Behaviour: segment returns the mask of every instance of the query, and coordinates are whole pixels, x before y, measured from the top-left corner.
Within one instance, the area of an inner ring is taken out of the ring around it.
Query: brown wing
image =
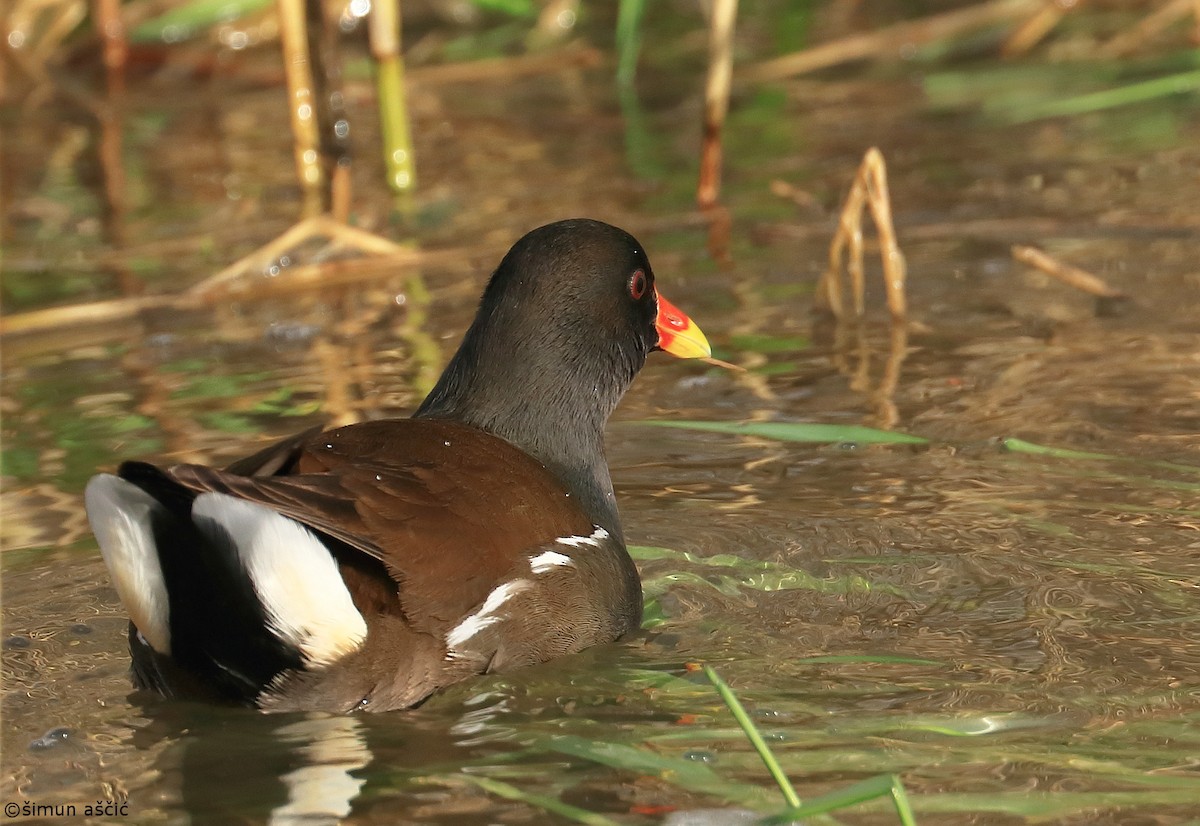
[[[279,476],[249,476],[193,465],[176,466],[167,472],[190,490],[220,492],[261,504],[333,537],[382,562],[397,584],[401,609],[417,629],[439,634],[482,602],[524,554],[558,537],[589,534],[593,528],[588,519],[543,465],[501,439],[466,426],[441,421],[405,419],[362,423],[318,434],[269,456],[288,455],[278,466]]]

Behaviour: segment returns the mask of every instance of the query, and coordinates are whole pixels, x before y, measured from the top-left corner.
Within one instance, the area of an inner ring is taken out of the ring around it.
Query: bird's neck
[[[543,343],[502,335],[483,335],[474,325],[435,387],[414,415],[418,418],[446,419],[474,426],[504,439],[547,466],[595,523],[617,538],[623,535],[608,467],[604,455],[604,428],[609,417],[640,365],[617,354],[604,354],[609,358],[562,360]],[[617,371],[604,366],[613,364],[616,357]]]

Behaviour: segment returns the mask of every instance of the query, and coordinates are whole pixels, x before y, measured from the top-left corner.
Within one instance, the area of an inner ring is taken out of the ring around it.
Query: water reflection
[[[154,797],[167,808],[182,807],[196,823],[267,822],[274,824],[335,823],[349,814],[364,785],[373,756],[360,717],[316,716],[265,716],[253,713],[190,708],[160,708],[152,702],[147,712],[153,721],[138,730],[132,741],[139,751],[154,752],[157,779]],[[146,802],[143,795],[133,795],[143,815]]]
[[[307,720],[292,724],[279,731],[281,740],[295,744],[305,760],[305,764],[281,776],[288,789],[288,803],[272,810],[269,823],[279,826],[322,819],[335,820],[350,814],[352,803],[365,781],[352,773],[369,766],[371,754],[360,732],[357,717],[333,717]]]

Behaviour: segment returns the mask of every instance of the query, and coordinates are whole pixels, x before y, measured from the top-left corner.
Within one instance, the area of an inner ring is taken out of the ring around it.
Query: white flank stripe
[[[580,547],[587,545],[594,547],[599,547],[600,543],[609,537],[609,533],[603,527],[596,527],[595,531],[588,537],[574,536],[558,538],[555,542],[572,547]]]
[[[536,574],[544,573],[556,567],[567,566],[573,566],[573,562],[569,556],[552,551],[546,551],[539,555],[530,559],[530,564],[532,572]]]
[[[266,611],[272,632],[282,640],[299,648],[309,664],[326,666],[360,646],[367,634],[366,622],[355,607],[330,553],[315,535],[304,526],[267,508],[219,493],[207,493],[197,497],[193,506],[193,517],[198,528],[216,539],[218,525],[232,538],[239,559]]]
[[[100,474],[90,480],[85,491],[85,504],[87,515],[118,594],[138,632],[160,654],[170,654],[169,599],[155,544],[151,522],[151,512],[165,510],[154,498],[136,486],[112,474]]]
[[[518,580],[501,584],[490,593],[479,610],[466,618],[447,633],[446,642],[448,648],[453,649],[486,628],[500,621],[503,617],[496,615],[496,611],[512,596],[531,587],[531,583],[524,580]]]

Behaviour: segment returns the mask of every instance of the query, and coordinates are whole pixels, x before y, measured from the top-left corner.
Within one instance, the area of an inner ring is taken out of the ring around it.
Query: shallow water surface
[[[1169,129],[1135,140],[1148,112],[1129,111],[1015,127],[986,120],[971,106],[934,111],[919,76],[839,77],[740,93],[731,112],[726,200],[732,219],[732,268],[718,267],[705,252],[706,228],[686,203],[693,172],[695,89],[681,85],[649,95],[650,171],[633,154],[604,71],[447,87],[413,76],[421,183],[416,230],[389,227],[389,200],[366,159],[355,167],[359,223],[445,254],[421,267],[320,290],[275,288],[209,306],[150,310],[128,320],[5,337],[3,353],[3,798],[59,805],[128,799],[131,822],[315,822],[476,824],[559,820],[541,797],[635,824],[694,809],[779,810],[781,798],[713,690],[688,663],[713,663],[750,708],[804,799],[880,773],[900,772],[922,822],[1194,823],[1200,812],[1200,232],[1194,208],[1200,125],[1194,109],[1168,107]],[[637,637],[548,665],[466,683],[410,712],[375,716],[271,715],[158,701],[129,693],[124,616],[79,509],[86,478],[128,456],[219,463],[314,423],[404,414],[414,409],[468,324],[482,282],[508,244],[531,226],[582,212],[627,227],[647,245],[663,292],[695,318],[738,373],[655,355],[611,423],[608,450],[629,543],[636,547],[649,604],[646,627]],[[180,292],[281,232],[298,214],[278,87],[256,88],[238,76],[201,81],[160,74],[132,87],[124,115],[129,199],[118,217],[106,213],[89,148],[97,136],[50,103],[28,115],[5,148],[15,197],[6,223],[6,313],[117,296],[130,276],[150,292]],[[897,331],[874,309],[861,329],[832,329],[809,314],[837,206],[863,150],[874,143],[888,158],[900,240],[910,263],[912,318]],[[652,426],[654,419],[865,424],[922,436],[928,444],[799,443]],[[1009,244],[1031,242],[1098,273],[1133,299],[1107,306],[1013,263]],[[839,816],[846,822],[895,823],[878,802]],[[797,203],[770,192],[780,179],[809,194]],[[1011,438],[1070,452],[1033,453]]]

